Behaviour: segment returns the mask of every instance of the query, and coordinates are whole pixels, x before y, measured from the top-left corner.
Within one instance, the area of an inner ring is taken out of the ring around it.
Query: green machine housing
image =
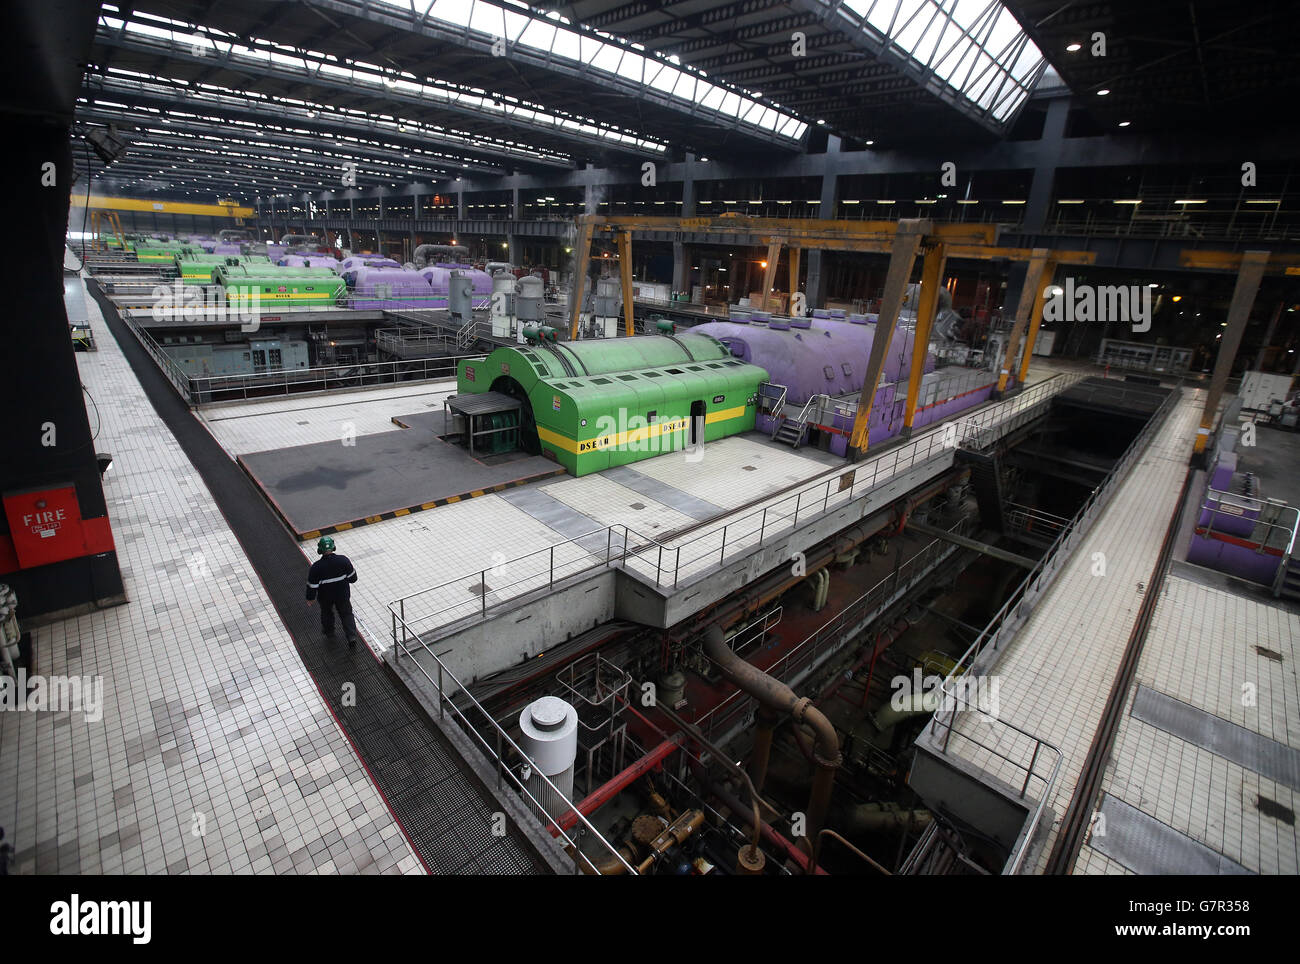
[[[282,304],[297,306],[333,306],[347,294],[346,282],[329,268],[288,268],[267,264],[236,265],[218,265],[213,268],[211,281],[224,287],[228,301],[236,300],[239,290],[258,294],[261,305]]]
[[[219,266],[226,266],[260,264],[265,267],[270,265],[269,258],[264,255],[214,255],[201,252],[185,256],[177,255],[175,261],[179,275],[184,281],[204,284],[212,282],[214,270]]]
[[[686,333],[497,348],[484,359],[462,360],[458,365],[458,392],[463,395],[494,391],[521,400],[520,443],[525,449],[556,460],[577,477],[754,429],[759,387],[769,379],[766,370],[734,358],[723,344],[709,335]]]

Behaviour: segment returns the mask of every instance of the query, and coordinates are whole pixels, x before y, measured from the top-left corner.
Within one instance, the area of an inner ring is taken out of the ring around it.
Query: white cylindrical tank
[[[493,336],[507,337],[511,334],[515,308],[514,304],[516,280],[507,270],[499,270],[493,276],[493,283],[490,306]]]
[[[544,283],[542,277],[531,275],[518,280],[514,300],[514,311],[518,324],[518,343],[524,343],[523,329],[526,324],[539,325],[544,319]]]
[[[534,763],[534,769],[527,781],[529,791],[553,817],[568,808],[538,775],[537,771],[543,772],[566,798],[572,799],[574,771],[578,745],[578,718],[576,708],[558,697],[546,696],[534,701],[523,710],[520,717],[520,747]]]

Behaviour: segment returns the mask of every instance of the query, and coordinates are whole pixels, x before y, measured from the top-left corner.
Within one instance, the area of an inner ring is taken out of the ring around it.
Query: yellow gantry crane
[[[850,441],[849,455],[856,460],[866,451],[871,408],[917,255],[924,258],[916,334],[909,375],[903,435],[912,433],[928,344],[937,312],[944,267],[948,259],[1002,259],[1028,262],[1028,269],[998,381],[998,392],[1005,392],[1023,340],[1024,348],[1016,382],[1023,384],[1043,313],[1047,287],[1058,264],[1094,264],[1095,252],[996,247],[996,224],[937,224],[930,220],[866,221],[754,218],[732,213],[713,217],[673,217],[584,215],[577,218],[576,263],[579,267],[570,294],[570,337],[576,339],[592,242],[597,232],[614,234],[618,245],[626,335],[634,335],[631,245],[633,232],[693,232],[707,235],[718,242],[767,246],[765,273],[758,309],[764,307],[773,285],[782,248],[790,247],[789,269],[791,293],[797,290],[801,249],[890,254],[890,258],[877,326]]]
[[[114,245],[123,251],[126,247],[125,235],[118,212],[110,210],[92,210],[90,214],[91,218],[91,235],[95,243],[102,245],[105,250]],[[105,238],[105,228],[111,233]]]

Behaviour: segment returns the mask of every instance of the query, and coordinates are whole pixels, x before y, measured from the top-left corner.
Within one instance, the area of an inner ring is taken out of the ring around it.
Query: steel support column
[[[687,252],[684,243],[677,241],[673,241],[673,272],[672,291],[676,294],[683,292],[689,287],[690,273],[686,265]]]
[[[593,225],[591,221],[580,218],[574,253],[575,271],[570,287],[570,340],[577,339],[580,316],[585,290],[585,285],[590,264]]]
[[[1006,390],[1010,373],[1035,306],[1039,301],[1041,293],[1043,275],[1049,259],[1049,249],[1035,248],[1031,253],[1024,283],[1019,296],[1014,326],[1005,349],[1005,355],[1002,359],[997,389],[1000,394]]]
[[[620,231],[617,236],[617,244],[620,269],[622,300],[626,336],[630,337],[635,335],[633,278],[632,263],[632,235],[630,231]]]
[[[794,315],[795,296],[799,292],[800,248],[792,246],[789,250],[788,259],[789,292],[790,306],[790,315]]]
[[[938,308],[946,255],[945,245],[938,243],[925,252],[917,316],[917,324],[914,336],[903,427],[900,434],[904,439],[911,435],[915,416],[919,403],[920,387],[927,357],[930,337]]]
[[[1276,331],[1282,311],[1285,306],[1285,301],[1279,300],[1271,317],[1265,334],[1254,362],[1254,370],[1261,371],[1264,365],[1265,356]]]
[[[918,250],[923,236],[931,231],[933,226],[930,220],[906,219],[898,222],[876,327],[852,432],[848,454],[850,461],[857,461],[867,450],[871,410],[886,357]]]
[[[1229,308],[1227,320],[1206,399],[1194,450],[1198,457],[1204,453],[1226,382],[1229,376],[1262,278],[1270,256],[1269,251],[1245,251],[1242,256],[1237,281]]]

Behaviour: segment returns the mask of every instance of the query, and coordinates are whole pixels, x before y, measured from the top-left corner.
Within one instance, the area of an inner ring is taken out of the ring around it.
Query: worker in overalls
[[[357,581],[355,570],[347,557],[336,554],[334,540],[330,537],[322,537],[317,543],[317,550],[321,557],[310,567],[307,583],[306,598],[309,605],[316,599],[320,604],[322,629],[327,638],[334,638],[334,610],[338,612],[349,647],[355,647],[357,634],[350,598],[349,584]]]

